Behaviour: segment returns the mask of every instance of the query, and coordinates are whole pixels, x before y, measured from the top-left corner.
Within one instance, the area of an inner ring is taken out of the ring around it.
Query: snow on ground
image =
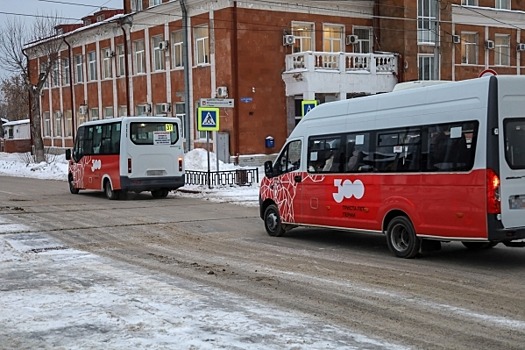
[[[144,349],[295,349],[393,349],[398,347],[337,327],[323,323],[311,316],[288,310],[283,310],[205,285],[171,277],[150,275],[147,271],[81,251],[62,246],[60,242],[0,215],[0,311],[0,330],[1,348],[78,349]],[[50,163],[31,164],[27,154],[12,154],[0,153],[0,175],[16,176],[66,181],[67,163],[63,155],[53,157]],[[251,186],[230,186],[212,189],[200,186],[184,187],[189,193],[178,191],[169,195],[184,196],[198,196],[204,199],[248,205],[257,205],[258,188],[258,184]],[[205,150],[193,150],[186,155],[186,169],[207,171],[207,156]],[[234,165],[219,163],[219,170],[232,170],[238,168]],[[217,161],[211,153],[213,167]]]

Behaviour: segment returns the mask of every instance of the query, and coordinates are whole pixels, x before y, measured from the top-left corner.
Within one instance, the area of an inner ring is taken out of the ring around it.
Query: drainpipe
[[[183,21],[183,50],[184,72],[184,88],[185,92],[184,96],[185,104],[184,103],[185,109],[184,133],[186,137],[185,152],[190,151],[191,138],[190,119],[190,112],[192,107],[192,103],[190,100],[190,92],[189,90],[190,86],[189,71],[192,67],[189,67],[189,59],[188,44],[187,40],[188,36],[188,15],[187,8],[185,0],[180,0],[180,4],[182,13]]]
[[[68,47],[69,66],[70,96],[70,100],[72,115],[72,138],[74,143],[75,138],[76,126],[76,113],[74,101],[74,97],[73,92],[74,94],[73,83],[73,79],[72,54],[72,50],[71,45],[67,42],[66,37],[62,37],[64,42]]]
[[[231,43],[232,53],[232,80],[234,83],[234,97],[239,98],[239,86],[238,63],[238,41],[237,43],[238,34],[237,1],[233,1],[233,27]],[[240,146],[239,144],[240,140],[239,132],[240,134],[239,121],[239,104],[233,111],[234,154],[238,163]]]
[[[126,101],[127,114],[131,116],[130,97],[129,74],[129,67],[128,56],[129,52],[128,47],[128,33],[131,28],[133,20],[132,21],[132,16],[127,16],[120,20],[119,23],[123,33],[124,39],[124,53],[125,57],[124,64],[125,71]]]

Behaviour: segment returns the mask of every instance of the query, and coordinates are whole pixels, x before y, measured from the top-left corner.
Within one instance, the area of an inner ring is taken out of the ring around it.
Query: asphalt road
[[[0,177],[0,217],[26,225],[61,242],[65,246],[92,253],[128,267],[131,273],[135,268],[149,271],[157,276],[175,277],[273,306],[278,309],[304,313],[324,324],[342,328],[404,347],[418,349],[525,349],[525,249],[497,246],[492,249],[475,252],[467,250],[459,243],[444,244],[442,250],[411,260],[394,258],[389,251],[383,236],[314,229],[295,229],[278,238],[266,235],[257,208],[252,208],[173,196],[155,201],[149,194],[137,195],[122,201],[109,201],[100,193],[69,194],[66,182],[6,177]]]

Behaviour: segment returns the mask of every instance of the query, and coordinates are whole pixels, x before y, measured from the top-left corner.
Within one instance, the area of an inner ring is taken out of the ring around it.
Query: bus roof
[[[180,123],[180,119],[177,117],[155,116],[124,116],[120,117],[104,119],[89,121],[83,123],[78,127],[84,126],[104,124],[119,122],[125,122],[129,121],[134,122],[167,122],[165,121]]]
[[[500,76],[488,76],[468,80],[424,86],[416,89],[403,89],[387,93],[354,98],[340,101],[330,102],[319,105],[306,114],[292,132],[288,138],[303,136],[315,131],[316,134],[331,133],[343,130],[372,129],[383,127],[388,124],[394,127],[423,124],[429,120],[426,116],[435,115],[441,111],[443,112],[459,114],[469,109],[486,107],[490,82],[496,80],[500,83],[510,80],[525,80],[525,76],[498,75]]]

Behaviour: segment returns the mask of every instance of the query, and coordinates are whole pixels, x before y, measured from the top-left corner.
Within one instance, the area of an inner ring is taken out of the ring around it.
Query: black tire
[[[419,253],[421,245],[421,239],[417,237],[413,226],[410,220],[404,216],[397,216],[388,224],[387,231],[387,243],[389,248],[397,257],[404,258],[414,258]]]
[[[68,179],[69,189],[71,194],[77,194],[79,193],[79,189],[74,187],[74,182],[73,175],[71,174],[69,174]]]
[[[151,191],[152,196],[157,199],[164,198],[166,198],[169,192],[169,190],[167,189],[158,189],[160,190],[155,190]]]
[[[481,250],[488,249],[492,248],[498,244],[498,242],[478,242],[466,241],[462,241],[462,244],[467,248],[470,250]]]
[[[274,204],[270,204],[266,209],[264,213],[264,225],[267,233],[271,236],[277,237],[282,236],[285,232],[285,230],[281,220],[277,206]]]
[[[104,185],[104,190],[106,197],[110,200],[116,200],[119,198],[119,194],[118,191],[114,191],[109,180],[105,180]]]

